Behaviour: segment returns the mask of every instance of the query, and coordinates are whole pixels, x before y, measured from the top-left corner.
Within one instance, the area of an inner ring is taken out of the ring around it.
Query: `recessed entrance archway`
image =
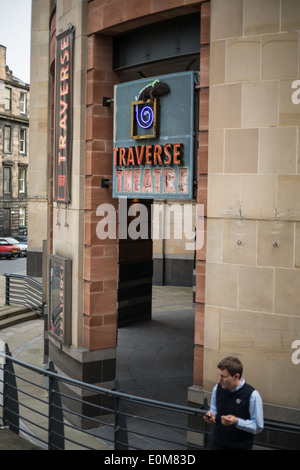
[[[176,229],[176,218],[172,219],[171,228],[171,241],[163,238],[153,239],[153,207],[156,202],[151,199],[134,200],[126,199],[127,226],[132,222],[132,218],[128,217],[129,208],[140,201],[145,207],[148,214],[148,238],[133,239],[122,237],[119,241],[118,317],[116,376],[123,391],[152,398],[186,404],[188,387],[193,384],[194,331],[195,318],[193,292],[194,250],[187,252],[184,245],[186,241],[173,236]],[[200,15],[193,15],[182,19],[166,23],[164,28],[156,28],[157,34],[163,37],[163,51],[158,48],[157,37],[152,36],[149,28],[123,34],[114,39],[114,67],[122,84],[143,78],[159,77],[161,75],[180,73],[192,70],[199,71],[200,67],[199,41]],[[152,60],[142,54],[138,63],[136,49],[152,38]],[[179,34],[188,27],[191,33],[187,36]],[[126,203],[122,200],[119,204],[119,223],[124,224],[124,219],[120,222],[120,207]],[[180,45],[186,53],[173,53]],[[180,211],[183,215],[183,207],[185,203],[181,201]],[[114,102],[114,112],[119,112]],[[162,201],[166,207],[168,201]],[[173,35],[175,27],[177,34]]]

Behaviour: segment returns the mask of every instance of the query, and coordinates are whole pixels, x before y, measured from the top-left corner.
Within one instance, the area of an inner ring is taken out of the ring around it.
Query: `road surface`
[[[1,259],[0,262],[0,275],[6,274],[19,274],[26,275],[26,269],[27,259],[26,257],[22,257],[20,258],[13,258],[9,260],[5,259]]]

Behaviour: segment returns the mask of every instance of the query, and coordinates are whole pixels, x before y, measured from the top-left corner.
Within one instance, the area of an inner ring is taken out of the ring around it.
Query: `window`
[[[19,193],[20,193],[24,194],[26,191],[26,169],[24,167],[20,167],[19,170]]]
[[[11,88],[7,87],[5,87],[5,110],[7,111],[11,111]]]
[[[26,133],[27,135],[26,129],[20,129],[19,144],[20,152],[21,154],[25,154],[26,152]]]
[[[25,227],[26,225],[26,218],[25,209],[24,207],[20,207],[19,210],[19,227]]]
[[[12,149],[11,142],[11,127],[9,126],[4,126],[4,152],[6,153],[10,153]]]
[[[9,236],[11,233],[11,209],[9,208],[4,208],[4,212],[3,227],[3,235],[5,236]]]
[[[4,194],[11,194],[11,168],[6,166],[4,166],[3,171],[3,190]]]
[[[25,114],[26,114],[27,102],[27,97],[26,93],[21,91],[20,94],[20,113]]]

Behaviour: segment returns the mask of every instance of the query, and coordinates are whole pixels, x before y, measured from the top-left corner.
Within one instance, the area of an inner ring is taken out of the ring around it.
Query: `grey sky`
[[[31,0],[0,0],[0,44],[6,46],[6,62],[8,66],[13,73],[13,75],[29,84],[30,82],[30,59],[31,17]]]

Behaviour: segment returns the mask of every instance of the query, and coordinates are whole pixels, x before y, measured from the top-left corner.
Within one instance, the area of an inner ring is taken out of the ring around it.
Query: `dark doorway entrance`
[[[126,226],[119,230],[119,233],[124,232],[128,236],[119,239],[119,269],[118,292],[118,327],[133,323],[138,321],[151,319],[152,297],[152,281],[153,267],[152,250],[151,227],[151,206],[152,200],[146,200],[142,202],[149,217],[148,222],[148,234],[147,238],[131,239],[128,233],[128,225],[131,219],[128,215],[130,206],[136,202],[131,199],[123,199],[119,206],[119,224],[125,224]]]

